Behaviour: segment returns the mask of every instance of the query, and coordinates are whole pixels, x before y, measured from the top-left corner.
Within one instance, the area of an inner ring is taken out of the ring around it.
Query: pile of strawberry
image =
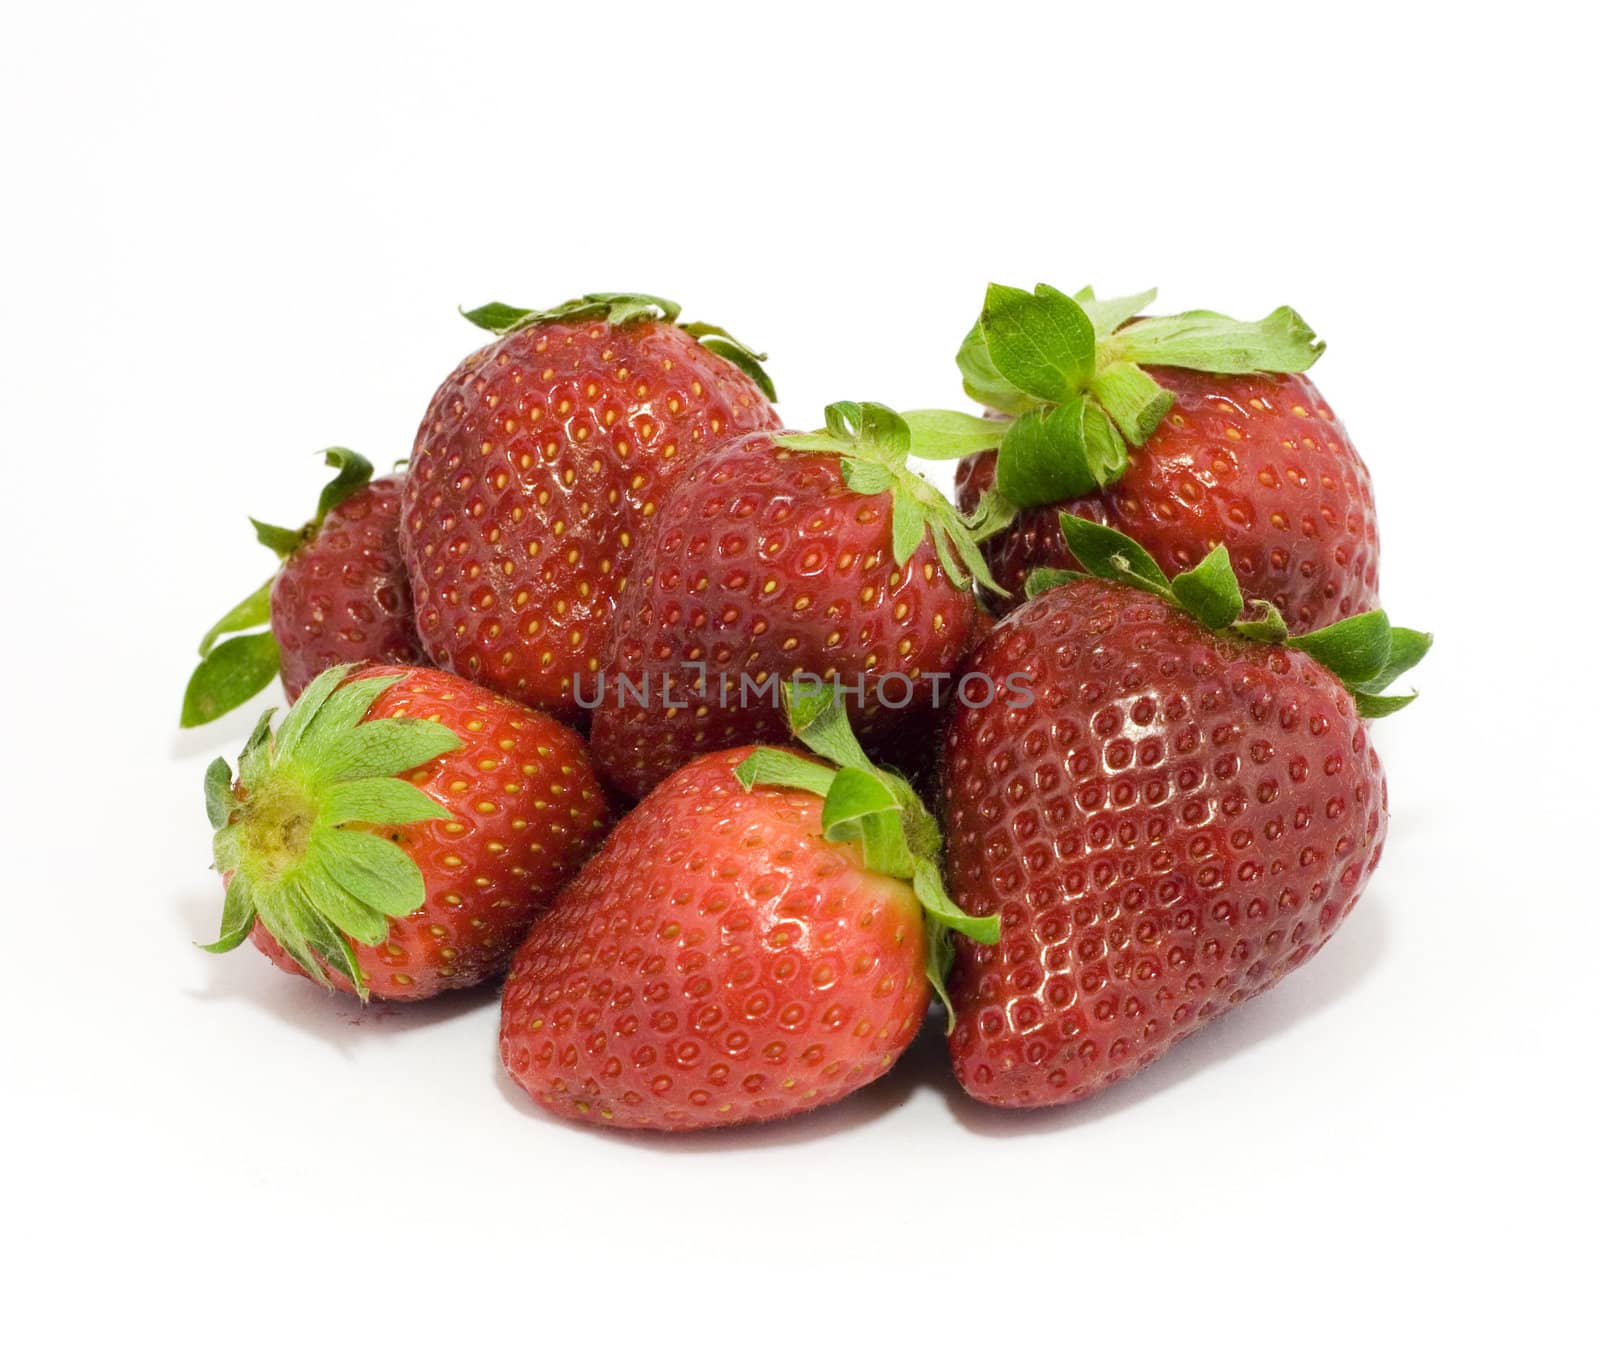
[[[1204,311],[1147,317],[1153,293],[1108,301],[993,285],[957,359],[981,415],[840,402],[813,433],[784,430],[761,356],[658,296],[593,294],[541,312],[489,305],[466,316],[497,336],[448,376],[425,411],[408,465],[387,477],[340,447],[313,520],[298,529],[255,525],[282,565],[207,633],[183,703],[186,727],[216,719],[280,676],[291,708],[261,716],[237,763],[207,769],[206,801],[224,893],[219,952],[249,939],[281,968],[362,999],[415,1000],[504,976],[500,1052],[508,1073],[549,1111],[616,1127],[680,1130],[780,1118],[834,1101],[887,1072],[941,1002],[955,1075],[971,1097],[1003,1108],[1077,1101],[1146,1066],[1197,1027],[1270,986],[1321,948],[1359,899],[1385,843],[1387,789],[1367,722],[1409,702],[1389,689],[1430,645],[1378,609],[1378,544],[1370,478],[1344,429],[1305,374],[1323,347],[1292,309],[1251,324]],[[916,472],[910,458],[958,461],[959,510]]]

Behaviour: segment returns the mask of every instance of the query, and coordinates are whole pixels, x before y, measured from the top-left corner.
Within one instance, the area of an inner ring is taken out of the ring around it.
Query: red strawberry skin
[[[1310,380],[1304,374],[1224,376],[1151,366],[1149,373],[1177,399],[1151,440],[1130,454],[1129,471],[1112,487],[1079,500],[1025,510],[1011,527],[984,544],[995,581],[1019,593],[1029,570],[1037,566],[1077,568],[1062,541],[1058,516],[1063,510],[1119,529],[1143,544],[1170,577],[1190,569],[1219,543],[1226,543],[1245,596],[1273,601],[1294,632],[1305,632],[1378,606],[1378,532],[1370,478],[1347,433]],[[957,472],[958,503],[969,512],[993,479],[994,453],[964,460]]]
[[[426,663],[414,624],[411,593],[398,540],[403,475],[396,474],[374,479],[329,511],[316,535],[288,557],[271,589],[271,628],[280,650],[280,670],[287,697],[292,703],[316,675],[333,665],[366,661],[405,665]]]
[[[949,985],[956,1011],[950,1050],[960,1083],[976,1100],[1011,1108],[1079,1100],[1148,1065],[1195,1028],[1272,985],[1320,949],[1356,902],[1380,856],[1387,823],[1385,780],[1365,727],[1339,681],[1299,651],[1217,636],[1152,595],[1087,579],[1056,588],[1010,614],[974,655],[973,670],[1032,675],[1032,705],[951,710],[945,740],[943,798],[951,895],[972,915],[999,914],[1002,940],[991,948],[960,940]]]
[[[821,839],[821,800],[808,793],[762,786],[747,794],[732,774],[749,748],[702,756],[667,780],[623,820],[520,948],[504,989],[500,1048],[505,1068],[536,1102],[558,1115],[618,1127],[676,1131],[781,1118],[832,1102],[882,1075],[916,1035],[928,1005],[922,914],[909,886],[865,870],[858,850]]]
[[[407,672],[375,700],[365,719],[416,717],[442,722],[464,743],[406,777],[450,811],[452,817],[409,826],[393,835],[419,864],[428,894],[423,907],[405,919],[389,919],[389,939],[377,947],[352,944],[357,964],[373,997],[411,1001],[476,984],[503,971],[526,931],[601,840],[609,824],[607,804],[581,737],[556,721],[444,672],[420,667]],[[250,937],[282,970],[304,974],[259,922]],[[347,979],[329,968],[329,977],[339,989],[354,993]],[[353,674],[352,681],[374,674],[374,669]]]
[[[971,629],[976,600],[946,576],[928,536],[902,567],[893,560],[891,495],[862,495],[843,485],[838,458],[782,449],[766,434],[728,443],[688,470],[664,497],[654,526],[641,546],[638,570],[620,596],[607,652],[608,686],[593,714],[591,737],[597,762],[611,783],[637,798],[697,754],[757,741],[782,742],[790,736],[780,706],[754,689],[740,702],[741,677],[758,684],[807,672],[864,690],[845,699],[858,735],[875,750],[929,727],[937,673],[954,673]],[[650,689],[648,704],[618,687],[619,678]],[[668,675],[685,708],[671,708],[664,689]],[[952,678],[943,682],[942,699],[955,689]],[[699,673],[690,663],[706,668],[705,694]]]
[[[645,319],[614,327],[606,322],[546,323],[513,332],[468,357],[437,391],[419,428],[402,510],[402,537],[422,643],[436,663],[520,701],[575,720],[574,677],[589,683],[598,669],[616,595],[626,580],[635,550],[675,473],[730,436],[777,426],[777,417],[754,381],[673,325]]]

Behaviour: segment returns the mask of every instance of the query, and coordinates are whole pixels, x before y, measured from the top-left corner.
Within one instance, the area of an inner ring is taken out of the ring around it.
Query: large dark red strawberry
[[[535,1101],[557,1114],[615,1127],[684,1130],[781,1118],[833,1102],[885,1073],[916,1034],[948,960],[948,934],[994,937],[994,923],[968,919],[948,901],[937,870],[938,829],[904,781],[873,768],[855,744],[836,702],[821,700],[819,710],[796,720],[801,738],[838,764],[839,770],[793,752],[742,748],[702,756],[668,778],[628,815],[531,933],[516,957],[503,994],[501,1056],[508,1071]]]
[[[1002,1107],[1036,1106],[1081,1099],[1143,1068],[1198,1027],[1272,985],[1319,950],[1351,910],[1380,858],[1387,822],[1384,775],[1362,716],[1392,712],[1411,697],[1380,694],[1428,648],[1428,636],[1394,627],[1376,610],[1299,637],[1261,600],[1249,621],[1224,547],[1171,583],[1140,546],[1112,530],[1067,516],[1066,543],[1080,563],[1111,579],[1070,578],[1010,614],[975,653],[971,669],[994,676],[1027,675],[1033,697],[982,710],[955,704],[946,726],[943,791],[951,896],[973,914],[998,915],[1002,937],[992,948],[960,944],[949,986],[956,1013],[950,1047],[958,1078],[972,1097]]]
[[[593,295],[536,313],[491,304],[466,316],[502,336],[466,359],[440,387],[420,424],[403,504],[402,537],[422,642],[436,663],[524,702],[575,719],[574,682],[593,687],[616,596],[627,580],[636,548],[677,472],[729,437],[777,426],[770,385],[755,356],[710,326],[677,324],[678,305],[649,296]]]
[[[207,723],[255,695],[280,673],[288,700],[293,702],[314,676],[332,665],[362,662],[417,664],[425,661],[413,624],[411,597],[399,545],[400,473],[373,479],[370,462],[348,449],[331,448],[325,458],[339,472],[323,489],[315,518],[297,530],[252,521],[259,541],[283,558],[279,571],[214,625],[200,645],[201,660],[187,685],[181,721],[184,727]],[[268,632],[245,632],[271,622]]]
[[[1121,529],[1143,544],[1169,576],[1194,567],[1215,547],[1226,542],[1246,594],[1271,601],[1297,631],[1308,631],[1378,605],[1378,535],[1370,478],[1342,424],[1304,373],[1323,349],[1295,312],[1283,308],[1256,324],[1199,311],[1168,318],[1135,318],[1155,294],[1100,302],[1087,290],[1074,299],[1042,285],[1033,293],[992,285],[980,321],[959,356],[970,395],[1017,418],[994,425],[987,442],[999,450],[965,460],[957,475],[958,498],[966,509],[993,487],[1022,510],[1014,524],[985,545],[997,581],[1015,592],[1033,566],[1070,566],[1057,518],[1064,511]]]
[[[248,937],[279,966],[365,998],[418,999],[480,982],[502,971],[523,934],[605,834],[608,808],[580,737],[550,718],[446,673],[427,668],[338,668],[316,677],[273,734],[265,715],[241,755],[237,780],[221,758],[206,773],[207,810],[215,831],[215,864],[227,884],[221,937],[208,950],[226,951]]]
[[[801,674],[835,683],[846,698],[857,731],[874,751],[928,729],[937,696],[947,696],[975,614],[973,580],[988,575],[971,531],[941,494],[905,465],[910,433],[900,416],[880,406],[847,403],[829,407],[827,429],[818,434],[756,435],[721,446],[688,470],[664,496],[618,604],[590,733],[597,762],[609,780],[632,796],[640,796],[699,752],[789,737],[778,696],[779,682]]]

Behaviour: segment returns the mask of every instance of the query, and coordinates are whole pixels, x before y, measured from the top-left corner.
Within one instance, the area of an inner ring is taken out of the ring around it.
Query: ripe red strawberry
[[[678,306],[652,296],[592,295],[540,313],[489,305],[466,316],[503,336],[466,359],[437,391],[419,428],[402,510],[402,537],[422,641],[436,663],[526,703],[575,719],[574,681],[592,686],[617,593],[626,582],[636,546],[676,473],[728,437],[776,426],[771,387],[755,356],[709,325],[677,325]]]
[[[960,358],[970,394],[1022,418],[999,431],[999,450],[965,460],[957,474],[958,498],[967,509],[995,484],[1022,513],[984,548],[998,582],[1016,592],[1033,566],[1070,567],[1057,518],[1064,511],[1118,528],[1142,543],[1169,576],[1194,567],[1215,547],[1226,542],[1246,594],[1271,601],[1297,631],[1308,631],[1378,604],[1378,535],[1370,478],[1345,429],[1303,372],[1323,350],[1299,316],[1286,308],[1253,325],[1202,312],[1167,318],[1131,319],[1154,295],[1099,302],[1087,291],[1075,300],[1041,285],[1035,294],[991,286],[982,322],[970,335]],[[1033,344],[1042,333],[1055,341],[1054,364],[1043,364]]]
[[[502,997],[501,1057],[508,1071],[533,1099],[554,1113],[616,1127],[680,1130],[775,1119],[830,1103],[882,1075],[916,1035],[928,1003],[930,978],[943,976],[947,929],[992,938],[993,923],[966,919],[945,896],[937,871],[938,829],[903,781],[872,768],[850,736],[841,711],[831,703],[800,734],[842,765],[838,771],[791,752],[744,748],[702,756],[668,778],[624,819],[519,950]]]
[[[1389,713],[1411,698],[1377,695],[1427,650],[1427,636],[1391,627],[1380,610],[1292,639],[1276,615],[1241,623],[1239,589],[1221,547],[1197,570],[1170,583],[1138,545],[1097,524],[1064,518],[1067,543],[1081,564],[1125,583],[1078,577],[1047,591],[1009,615],[975,654],[974,670],[1030,676],[1034,700],[985,710],[954,707],[946,727],[944,799],[952,896],[969,911],[1000,916],[1002,937],[995,947],[959,946],[949,988],[956,1012],[950,1050],[961,1085],[978,1100],[1001,1106],[1035,1106],[1080,1099],[1144,1067],[1203,1023],[1269,987],[1320,949],[1354,905],[1380,857],[1387,821],[1384,775],[1361,715]]]
[[[287,697],[292,703],[313,677],[330,666],[360,662],[419,664],[425,661],[413,624],[410,591],[400,551],[398,530],[402,473],[372,479],[371,463],[349,449],[333,448],[326,452],[328,464],[340,470],[323,490],[314,519],[299,529],[288,529],[253,521],[260,541],[284,559],[280,571],[217,622],[200,645],[201,660],[187,686],[181,722],[186,727],[211,721],[255,695],[280,673]],[[242,633],[270,621],[269,632]]]
[[[237,782],[221,758],[207,771],[207,810],[213,824],[216,865],[227,883],[222,935],[208,950],[227,951],[248,937],[279,966],[365,998],[418,999],[480,982],[502,971],[525,931],[604,835],[608,810],[582,740],[560,723],[458,678],[429,668],[338,668],[316,677],[273,734],[264,715],[240,758]]]
[[[829,429],[820,434],[755,435],[708,453],[665,494],[613,620],[591,733],[597,764],[617,787],[637,798],[698,753],[789,737],[777,695],[779,682],[806,673],[851,691],[850,714],[864,741],[877,748],[928,728],[937,690],[947,696],[976,612],[971,580],[988,574],[971,532],[946,500],[905,465],[909,434],[902,417],[878,405],[830,406]]]

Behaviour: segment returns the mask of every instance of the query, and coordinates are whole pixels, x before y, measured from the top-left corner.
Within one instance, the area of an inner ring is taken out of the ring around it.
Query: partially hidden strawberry
[[[974,581],[989,582],[973,530],[937,490],[908,467],[909,430],[900,415],[882,406],[847,402],[829,407],[827,428],[814,434],[763,434],[738,439],[707,454],[665,493],[616,610],[592,718],[591,738],[598,766],[617,787],[637,798],[698,753],[789,737],[778,692],[780,682],[804,675],[836,684],[864,743],[873,751],[928,729],[936,703],[947,697],[976,612]]]
[[[241,755],[237,779],[219,757],[206,774],[206,804],[213,827],[215,865],[226,883],[221,935],[207,950],[222,953],[249,938],[280,967],[358,996],[412,1001],[479,982],[502,972],[525,931],[605,834],[609,811],[581,738],[550,718],[448,674],[428,668],[333,668],[315,678],[273,733],[265,714]]]
[[[505,1068],[535,1101],[556,1114],[616,1127],[675,1131],[777,1119],[834,1102],[885,1073],[916,1034],[948,964],[951,940],[994,937],[994,921],[969,919],[948,900],[938,871],[938,828],[903,780],[872,765],[851,736],[844,712],[828,692],[789,692],[794,725],[801,740],[834,765],[787,750],[740,748],[701,756],[666,780],[627,816],[523,943],[504,988],[500,1048]]]
[[[956,1016],[949,1046],[960,1083],[977,1100],[1009,1108],[1083,1099],[1148,1065],[1195,1029],[1274,984],[1321,948],[1355,904],[1380,858],[1387,824],[1385,779],[1364,719],[1392,712],[1412,698],[1382,693],[1428,650],[1428,635],[1391,626],[1380,610],[1294,637],[1272,605],[1257,600],[1249,619],[1224,547],[1170,582],[1145,549],[1113,530],[1069,515],[1062,518],[1065,543],[1077,561],[1104,579],[1035,571],[1032,588],[1043,592],[1005,618],[974,655],[973,670],[1029,678],[1032,700],[1013,697],[988,710],[954,706],[946,724],[943,800],[951,894],[968,911],[1000,918],[1001,938],[992,948],[960,944],[949,985]]]
[[[1297,631],[1307,631],[1378,606],[1378,528],[1369,474],[1342,425],[1304,372],[1324,350],[1300,315],[1285,307],[1257,322],[1243,322],[1201,310],[1170,317],[1139,317],[1156,293],[1099,301],[1088,289],[1073,298],[1042,284],[1033,292],[995,285],[958,358],[969,394],[1005,416],[988,428],[984,455],[968,458],[957,472],[958,497],[966,509],[991,489],[1022,510],[1014,523],[985,546],[998,582],[1016,592],[1033,566],[1071,567],[1057,517],[1064,511],[1118,528],[1142,544],[1169,576],[1195,568],[1213,548],[1226,543],[1247,596],[1270,600]]]
[[[315,676],[332,665],[364,662],[418,664],[426,662],[413,625],[411,596],[399,545],[400,473],[374,478],[370,462],[347,448],[329,448],[324,456],[337,473],[323,488],[313,520],[292,530],[251,519],[259,541],[282,559],[277,572],[219,620],[200,643],[200,661],[187,684],[180,722],[185,728],[207,723],[250,699],[279,675],[291,703]],[[269,623],[267,632],[247,632]]]
[[[636,548],[676,473],[728,438],[777,425],[772,388],[757,356],[711,325],[678,323],[679,306],[656,296],[589,295],[543,312],[490,304],[465,316],[501,336],[467,358],[438,389],[419,427],[402,511],[402,541],[415,596],[419,634],[434,662],[504,694],[572,721],[577,718],[574,687],[593,683],[617,594],[626,583]]]

